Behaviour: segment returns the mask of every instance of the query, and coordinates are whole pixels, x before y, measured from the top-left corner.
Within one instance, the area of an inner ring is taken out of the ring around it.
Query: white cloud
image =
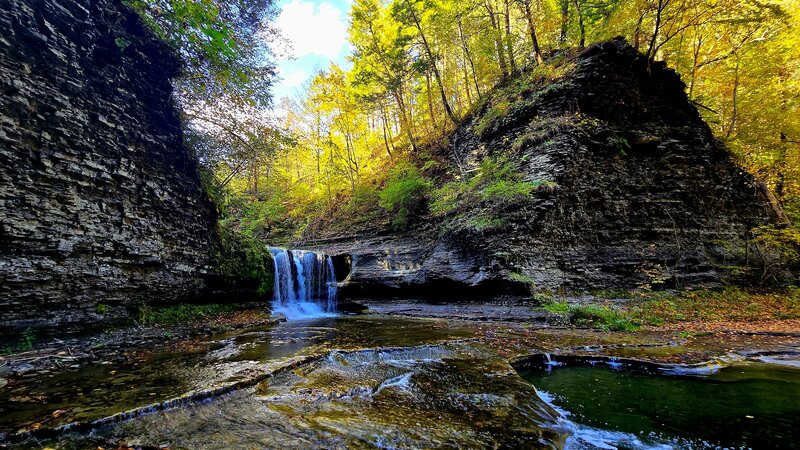
[[[283,73],[283,71],[280,71],[279,75],[281,78],[280,84],[286,88],[293,88],[298,87],[304,83],[307,79],[309,75],[305,70],[301,69],[295,69],[286,72],[288,73]]]
[[[347,23],[345,15],[330,2],[324,1],[318,4],[301,0],[292,0],[285,4],[275,23],[275,25],[292,44],[294,56],[299,58],[308,55],[316,55],[334,59],[338,57],[347,44]]]

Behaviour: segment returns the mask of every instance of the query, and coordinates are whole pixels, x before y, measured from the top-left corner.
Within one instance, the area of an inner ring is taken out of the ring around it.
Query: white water
[[[290,250],[278,248],[269,248],[274,260],[275,275],[273,299],[273,313],[282,314],[289,320],[296,320],[334,316],[336,311],[337,293],[337,286],[331,256],[302,250]]]
[[[652,433],[640,436],[633,434],[619,431],[607,430],[578,423],[569,418],[570,413],[555,404],[555,395],[537,389],[538,396],[546,403],[558,412],[560,417],[554,427],[558,431],[568,433],[564,449],[569,450],[600,449],[607,450],[627,449],[638,450],[668,450],[702,448],[713,448],[702,442],[692,442],[679,438],[668,438]]]

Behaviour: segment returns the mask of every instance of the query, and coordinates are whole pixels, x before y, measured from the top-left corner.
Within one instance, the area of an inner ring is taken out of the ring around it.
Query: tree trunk
[[[726,139],[731,136],[735,127],[738,113],[738,101],[739,75],[739,66],[738,55],[737,58],[737,62],[735,68],[735,74],[733,91],[732,96],[732,116],[731,121],[726,134]]]
[[[531,39],[532,49],[532,55],[533,59],[537,64],[541,64],[543,62],[543,58],[538,41],[535,27],[530,6],[530,0],[521,0],[520,3],[527,22],[529,34]]]
[[[473,80],[476,90],[477,96],[481,97],[481,93],[480,88],[478,83],[476,71],[473,59],[470,52],[463,29],[462,22],[459,16],[457,22],[459,30],[459,34],[465,56],[470,65]]]
[[[574,5],[578,19],[579,31],[579,46],[582,50],[585,46],[585,26],[583,16],[580,5],[578,0],[573,0]]]
[[[559,39],[559,47],[562,48],[565,46],[567,36],[569,20],[569,0],[560,0],[561,14],[561,23]]]
[[[495,47],[498,58],[498,62],[503,78],[507,78],[509,74],[505,58],[505,54],[503,46],[501,31],[494,10],[491,5],[491,0],[487,0],[484,4],[487,10],[494,33],[493,34]]]
[[[429,44],[423,30],[419,19],[412,5],[408,4],[411,16],[418,31],[425,51],[429,59],[434,76],[438,85],[442,101],[445,111],[452,122],[457,125],[458,124],[458,120],[453,112],[446,95],[440,73],[437,67],[436,62]]]
[[[427,96],[427,100],[432,129],[436,129],[436,118],[434,112],[433,102],[430,79],[430,72],[426,70],[425,76],[426,82]]]
[[[509,0],[504,0],[504,14],[505,36],[505,42],[508,54],[508,59],[510,67],[512,73],[519,72],[517,67],[513,49],[513,34],[511,33],[510,18],[510,13]]]
[[[383,103],[383,99],[379,103],[380,108],[382,117],[382,122],[383,136],[386,149],[388,155],[391,160],[393,157],[393,151],[392,153],[393,142],[390,146],[390,144],[393,140],[391,136],[391,131],[389,127],[385,105]]]

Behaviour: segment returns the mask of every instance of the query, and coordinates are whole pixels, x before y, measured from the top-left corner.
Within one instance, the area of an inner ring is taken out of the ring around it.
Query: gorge
[[[577,1],[557,10],[551,5],[487,0],[471,10],[458,3],[348,1],[352,67],[319,70],[296,101],[258,103],[271,85],[246,82],[278,72],[246,37],[269,40],[272,3],[256,0],[0,0],[0,358],[0,447],[77,449],[250,448],[547,448],[552,449],[793,448],[800,440],[795,420],[800,410],[800,243],[794,206],[793,153],[786,151],[767,177],[744,158],[739,128],[764,126],[738,116],[753,94],[745,44],[712,63],[736,64],[733,117],[705,106],[697,60],[688,87],[686,67],[655,60],[675,55],[642,44],[646,8],[633,35],[613,37],[596,29],[634,23],[630,2],[611,2],[602,21]],[[719,20],[684,26],[701,36],[707,26],[730,38],[752,20]],[[793,150],[791,126],[784,126],[777,143]],[[787,94],[779,108],[789,123],[794,100]],[[284,111],[280,126],[264,109]]]

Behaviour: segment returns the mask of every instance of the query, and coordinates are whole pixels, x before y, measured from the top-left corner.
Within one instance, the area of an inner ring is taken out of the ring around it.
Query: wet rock
[[[366,313],[369,309],[368,307],[362,304],[354,302],[341,302],[337,304],[337,311],[345,313],[349,313],[360,314]]]
[[[32,364],[28,363],[22,363],[16,365],[12,367],[11,372],[14,375],[19,376],[27,374],[35,371],[36,369]]]

